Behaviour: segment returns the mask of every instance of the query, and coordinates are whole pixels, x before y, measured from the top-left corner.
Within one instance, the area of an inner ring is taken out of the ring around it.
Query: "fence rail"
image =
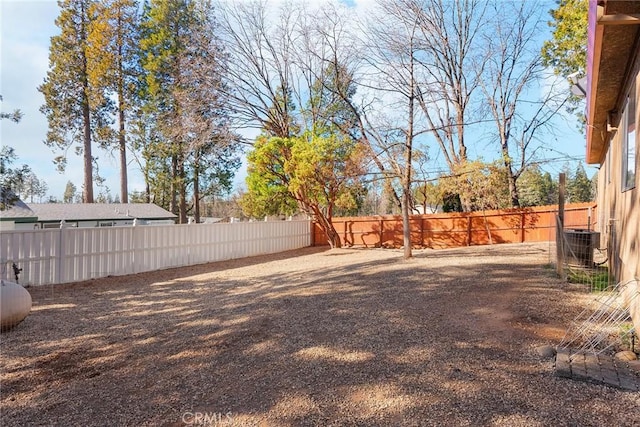
[[[311,246],[310,221],[297,221],[249,222],[232,223],[89,228],[70,228],[0,232],[0,253],[2,264],[1,279],[14,280],[12,262],[21,268],[20,283],[27,285],[40,285],[73,282],[114,275],[124,275],[175,267],[180,267],[279,252]]]

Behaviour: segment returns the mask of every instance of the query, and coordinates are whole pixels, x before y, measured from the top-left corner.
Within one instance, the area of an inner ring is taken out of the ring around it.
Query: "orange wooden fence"
[[[414,215],[410,219],[412,247],[443,248],[504,243],[555,241],[555,236],[557,206],[536,207],[482,212]],[[343,246],[375,247],[401,247],[403,243],[403,231],[402,218],[398,216],[373,216],[369,217],[350,217],[334,218],[333,223],[342,240]],[[594,222],[597,217],[594,203],[581,203],[565,205],[565,229],[594,229]],[[320,246],[328,244],[326,237],[318,224],[314,224],[313,245]],[[587,217],[591,211],[591,224]]]

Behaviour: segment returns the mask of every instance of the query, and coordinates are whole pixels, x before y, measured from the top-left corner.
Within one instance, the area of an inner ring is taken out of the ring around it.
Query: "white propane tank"
[[[32,298],[28,291],[22,286],[16,283],[0,280],[0,330],[5,331],[15,326],[27,317],[32,307]]]

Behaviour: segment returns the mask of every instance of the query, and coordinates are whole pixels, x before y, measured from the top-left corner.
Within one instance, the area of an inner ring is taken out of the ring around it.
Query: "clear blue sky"
[[[1,26],[0,57],[1,64],[0,79],[0,93],[4,99],[0,108],[5,112],[20,109],[25,114],[19,125],[3,119],[0,123],[1,144],[13,147],[19,157],[18,164],[27,163],[39,178],[47,182],[49,189],[48,194],[61,199],[67,182],[72,181],[79,189],[82,182],[82,167],[81,158],[75,155],[72,148],[68,154],[68,166],[64,175],[57,172],[52,161],[56,153],[44,145],[47,129],[47,120],[38,110],[44,102],[43,95],[36,90],[45,77],[48,67],[48,57],[50,38],[59,32],[54,22],[59,12],[56,0],[0,0],[0,22]],[[555,141],[549,141],[559,153],[549,152],[544,157],[551,158],[571,157],[584,158],[585,144],[584,136],[576,130],[575,121],[569,117],[558,129]],[[100,174],[107,179],[106,183],[114,197],[118,192],[118,164],[115,157],[104,152],[95,150],[94,155],[98,157]],[[143,181],[136,165],[132,164],[129,169],[129,190],[143,190]],[[555,174],[562,168],[563,160],[546,165],[545,169]],[[244,175],[240,172],[236,184],[242,183]],[[593,175],[594,169],[587,167],[588,176]],[[95,194],[99,193],[101,189],[95,188]],[[343,1],[350,5],[357,2]],[[552,1],[549,8],[553,7]]]

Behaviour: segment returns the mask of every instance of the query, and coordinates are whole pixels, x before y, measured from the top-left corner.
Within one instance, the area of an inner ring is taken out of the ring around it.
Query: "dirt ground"
[[[0,423],[4,426],[178,426],[182,425],[249,426],[640,426],[640,394],[553,376],[553,360],[541,357],[534,350],[538,345],[559,343],[571,321],[592,299],[581,287],[561,284],[549,266],[548,244],[521,244],[442,250],[418,250],[412,260],[403,260],[401,250],[309,248],[286,253],[129,276],[114,277],[73,284],[30,288],[34,303],[31,315],[18,327],[0,336]]]

